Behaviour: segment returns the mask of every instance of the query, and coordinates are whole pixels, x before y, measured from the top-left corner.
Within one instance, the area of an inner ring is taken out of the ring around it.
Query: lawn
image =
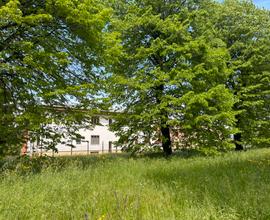
[[[0,219],[102,219],[136,219],[140,220],[165,219],[171,220],[176,219],[231,219],[270,219],[270,148],[239,153],[230,153],[222,156],[212,157],[200,157],[184,158],[180,156],[175,156],[169,159],[157,157],[153,158],[146,157],[136,158],[117,156],[108,156],[71,158],[65,159],[72,161],[64,169],[58,169],[54,166],[48,167],[38,174],[18,175],[14,173],[2,174],[0,181]]]

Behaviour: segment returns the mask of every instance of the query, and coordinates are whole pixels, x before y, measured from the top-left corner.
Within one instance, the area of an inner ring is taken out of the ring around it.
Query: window
[[[99,145],[100,140],[98,139],[100,139],[98,135],[92,135],[91,138],[91,145]]]
[[[81,144],[81,138],[77,138],[76,140],[76,144]]]
[[[101,122],[100,121],[98,116],[95,116],[91,118],[91,121],[93,125],[97,125]]]

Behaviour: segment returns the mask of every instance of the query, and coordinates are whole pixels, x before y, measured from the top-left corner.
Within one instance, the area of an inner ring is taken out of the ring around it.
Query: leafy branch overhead
[[[269,11],[257,8],[251,1],[227,0],[221,3],[213,0],[173,0],[169,1],[127,0],[102,1],[98,0],[6,0],[0,2],[0,133],[0,155],[9,154],[13,145],[18,150],[21,142],[25,140],[22,130],[31,130],[38,137],[47,134],[45,129],[50,123],[63,124],[70,128],[70,134],[75,135],[80,126],[91,126],[90,117],[102,109],[110,109],[121,113],[114,116],[116,120],[111,129],[119,135],[119,144],[125,149],[136,151],[138,150],[162,148],[166,155],[170,155],[173,149],[186,147],[199,149],[205,151],[224,151],[235,148],[239,150],[249,147],[269,146],[270,142],[269,124],[270,120],[269,84],[270,80],[270,15]],[[52,132],[54,138],[52,142],[54,146],[60,141],[59,134]],[[55,111],[54,106],[60,106],[65,111]]]
[[[0,39],[0,84],[1,120],[0,127],[1,135],[0,140],[1,150],[9,150],[4,146],[16,145],[23,139],[22,134],[25,129],[34,130],[51,120],[45,117],[53,117],[56,124],[58,120],[56,115],[41,106],[70,106],[70,101],[75,107],[88,106],[95,110],[100,105],[91,99],[97,92],[98,73],[97,68],[101,61],[101,49],[102,31],[108,19],[110,11],[102,7],[99,2],[79,1],[81,2],[69,1],[26,1],[10,0],[1,3],[0,14],[0,28],[1,32]],[[61,121],[76,121],[74,117],[67,117],[63,112]]]
[[[121,137],[120,144],[128,143],[129,149],[132,145],[137,146],[138,140],[132,138],[134,134],[144,136],[139,139],[146,145],[161,142],[165,153],[170,155],[172,147],[172,125],[187,137],[181,144],[187,146],[215,147],[224,149],[232,145],[229,134],[234,133],[235,112],[232,108],[235,102],[233,95],[225,85],[232,71],[227,65],[230,59],[229,53],[224,42],[213,31],[209,31],[207,25],[202,26],[202,19],[207,24],[211,23],[210,14],[204,9],[194,7],[197,3],[173,1],[168,2],[158,1],[153,2],[145,1],[135,1],[124,5],[125,13],[117,15],[111,26],[112,30],[120,32],[121,46],[122,51],[119,61],[110,66],[109,71],[114,72],[109,80],[113,82],[109,88],[114,88],[111,98],[112,102],[118,106],[124,106],[125,115],[119,115],[118,122],[113,128]],[[152,134],[149,141],[149,133]],[[138,115],[135,119],[133,115]]]

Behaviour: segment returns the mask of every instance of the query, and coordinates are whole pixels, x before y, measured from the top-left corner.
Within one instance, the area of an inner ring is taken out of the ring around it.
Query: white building
[[[113,132],[109,130],[109,126],[112,122],[112,119],[106,117],[100,116],[96,116],[92,118],[93,124],[97,124],[91,129],[79,129],[79,133],[82,137],[81,139],[71,140],[73,141],[63,139],[56,147],[59,153],[55,153],[51,151],[46,151],[44,148],[43,150],[41,145],[36,143],[28,143],[28,153],[31,155],[37,153],[37,154],[58,155],[85,155],[90,154],[105,153],[120,152],[120,149],[113,143],[118,140],[118,139]]]

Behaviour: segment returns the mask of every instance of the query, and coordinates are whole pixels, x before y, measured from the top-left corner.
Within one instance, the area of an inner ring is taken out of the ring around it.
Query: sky
[[[257,6],[262,7],[269,9],[270,9],[270,0],[254,0],[254,2]]]
[[[266,9],[270,9],[270,0],[253,0],[253,1],[255,4],[256,5],[259,7],[266,8]],[[217,0],[221,2],[223,0]]]

